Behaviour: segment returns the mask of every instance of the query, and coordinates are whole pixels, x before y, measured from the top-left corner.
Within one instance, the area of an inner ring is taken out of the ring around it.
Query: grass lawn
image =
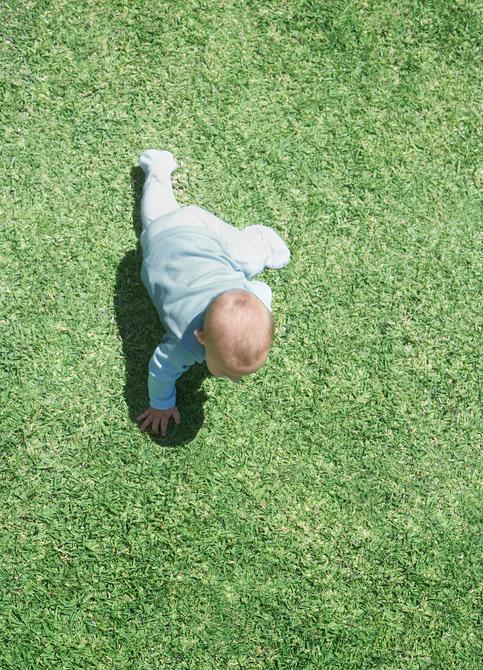
[[[0,670],[475,670],[481,666],[478,628],[481,498],[478,493],[479,299],[478,105],[480,12],[477,0],[212,0],[3,0],[0,7],[1,130],[0,173]],[[240,228],[258,222],[275,227],[289,243],[293,259],[286,269],[261,276],[273,287],[277,332],[269,362],[261,372],[237,386],[209,377],[202,365],[189,370],[178,386],[183,423],[164,440],[141,434],[132,418],[147,405],[145,368],[163,332],[139,278],[141,256],[137,239],[141,178],[136,159],[148,147],[170,149],[181,163],[174,182],[180,203],[202,205]]]

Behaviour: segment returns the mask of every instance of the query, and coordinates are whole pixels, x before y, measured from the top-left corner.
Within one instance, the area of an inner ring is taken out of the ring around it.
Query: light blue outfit
[[[239,289],[250,291],[271,310],[271,289],[266,283],[249,279],[267,267],[281,267],[289,262],[290,254],[283,240],[272,229],[257,224],[242,230],[237,230],[206,210],[195,206],[179,207],[172,193],[170,174],[177,164],[170,153],[151,150],[141,155],[140,164],[146,174],[146,178],[141,205],[143,225],[141,240],[143,251],[142,279],[167,333],[149,362],[148,386],[151,408],[168,409],[176,404],[175,380],[193,364],[204,360],[204,349],[194,336],[194,329],[202,330],[205,310],[215,297],[226,290]]]

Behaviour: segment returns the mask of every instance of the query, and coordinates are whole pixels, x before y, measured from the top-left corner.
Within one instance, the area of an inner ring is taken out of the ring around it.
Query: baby
[[[141,203],[143,263],[141,277],[166,330],[166,335],[155,351],[149,364],[148,384],[150,407],[138,417],[141,430],[166,435],[169,419],[180,424],[180,415],[176,405],[175,381],[192,363],[205,361],[212,375],[238,382],[243,376],[256,372],[266,360],[274,331],[274,324],[271,308],[271,290],[265,282],[249,280],[265,268],[281,268],[289,262],[290,253],[286,245],[275,231],[263,225],[253,225],[239,231],[207,211],[196,206],[180,207],[172,193],[171,174],[178,165],[169,151],[148,150],[141,155],[139,163],[146,176]]]

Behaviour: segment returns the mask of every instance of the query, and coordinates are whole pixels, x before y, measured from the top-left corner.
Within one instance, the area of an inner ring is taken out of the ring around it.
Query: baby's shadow
[[[163,332],[158,315],[140,279],[140,273],[142,261],[142,249],[138,241],[141,229],[140,212],[140,200],[143,182],[143,172],[138,168],[134,168],[131,172],[133,195],[133,223],[138,240],[137,247],[126,254],[118,266],[116,281],[115,310],[116,320],[121,338],[126,370],[124,393],[130,416],[133,421],[150,405],[147,391],[147,374],[148,364],[154,350],[161,340]],[[150,435],[155,442],[165,446],[177,446],[189,443],[195,438],[204,422],[203,404],[207,400],[201,384],[208,374],[205,365],[194,364],[177,382],[177,405],[183,419],[178,427],[171,421],[166,438]]]

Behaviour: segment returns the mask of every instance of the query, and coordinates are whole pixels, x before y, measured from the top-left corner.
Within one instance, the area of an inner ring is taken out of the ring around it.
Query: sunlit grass
[[[479,668],[477,631],[479,514],[477,453],[479,326],[477,143],[478,40],[481,26],[474,1],[237,2],[8,1],[0,8],[2,80],[0,284],[0,667],[5,670],[42,669],[222,670],[226,669],[455,670]],[[162,331],[139,279],[140,255],[136,235],[141,177],[135,167],[138,155],[147,147],[169,148],[181,163],[175,183],[180,202],[204,206],[239,227],[259,222],[276,227],[292,248],[292,262],[284,271],[263,274],[273,288],[277,335],[267,367],[238,386],[210,378],[202,367],[192,369],[180,383],[179,402],[184,422],[163,441],[141,434],[132,419],[146,405],[146,365]]]

